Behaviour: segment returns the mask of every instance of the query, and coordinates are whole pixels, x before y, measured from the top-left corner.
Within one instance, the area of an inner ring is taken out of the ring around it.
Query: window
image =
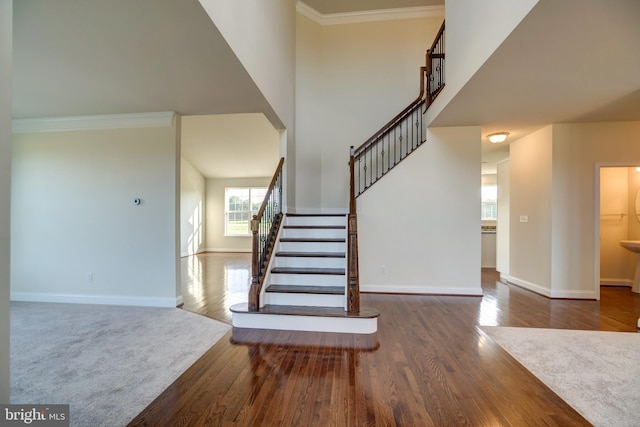
[[[248,236],[251,234],[250,229],[250,221],[253,215],[257,213],[263,201],[266,194],[267,188],[225,188],[225,236]]]
[[[485,185],[481,187],[481,220],[497,220],[497,185]]]

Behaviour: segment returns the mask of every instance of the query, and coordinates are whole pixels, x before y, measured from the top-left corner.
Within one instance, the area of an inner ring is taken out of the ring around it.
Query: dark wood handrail
[[[426,66],[426,74],[428,78],[426,82],[426,104],[425,111],[433,102],[445,85],[445,80],[441,68],[438,73],[438,81],[436,85],[432,78],[435,79],[435,75],[433,73],[433,65],[434,61],[438,62],[439,66],[443,66],[445,57],[444,46],[444,41],[445,23],[444,20],[431,46],[427,51]]]
[[[264,271],[267,267],[279,228],[282,221],[282,171],[285,158],[281,158],[269,186],[264,199],[257,213],[253,217],[251,221],[252,241],[252,258],[251,271],[252,277],[249,291],[248,306],[248,311],[255,312],[259,310],[260,304],[260,295],[264,279]],[[268,218],[265,218],[265,212],[268,212]],[[277,190],[279,194],[273,194]]]
[[[444,20],[429,50],[427,51],[432,52],[435,50],[438,43],[443,36],[445,29],[445,21]],[[444,57],[444,53],[443,52],[442,57]]]
[[[261,220],[269,200],[271,194],[274,189],[279,176],[280,176],[284,162],[284,157],[280,159],[280,160],[268,188],[267,192],[263,201],[260,208],[254,217],[256,219]]]
[[[427,108],[444,86],[443,70],[444,62],[444,30],[445,26],[443,22],[430,49],[426,52],[425,65],[420,68],[420,92],[417,98],[361,145],[356,148],[350,147],[349,171],[350,177],[347,254],[347,312],[356,314],[360,309],[357,228],[357,214],[356,197],[378,180],[400,161],[411,153],[426,140],[420,108],[425,104]],[[436,68],[438,75],[437,85],[432,89],[433,61],[438,61]],[[356,173],[358,176],[356,189]],[[356,172],[356,161],[358,164]]]
[[[362,144],[355,149],[355,155],[356,157],[367,149],[378,140],[383,137],[394,128],[397,123],[400,122],[425,102],[424,98],[425,88],[425,79],[426,67],[420,67],[420,95],[410,104],[386,124],[372,136]]]

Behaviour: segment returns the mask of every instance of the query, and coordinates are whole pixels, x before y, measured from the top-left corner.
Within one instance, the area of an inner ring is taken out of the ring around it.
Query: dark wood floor
[[[362,303],[380,309],[379,330],[374,339],[333,334],[268,331],[251,331],[241,336],[243,344],[234,343],[229,332],[132,422],[131,426],[218,426],[222,425],[263,426],[554,426],[588,425],[590,424],[480,330],[482,325],[621,331],[635,332],[640,312],[640,296],[631,293],[629,288],[603,288],[600,301],[551,300],[514,286],[500,283],[494,270],[482,270],[483,297],[464,297],[362,294]],[[244,254],[206,254],[183,259],[184,308],[229,323],[228,307],[242,298],[240,288],[248,282],[249,258]]]

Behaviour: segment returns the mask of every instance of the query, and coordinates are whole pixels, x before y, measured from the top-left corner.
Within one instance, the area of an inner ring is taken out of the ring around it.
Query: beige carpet
[[[587,419],[596,426],[609,427],[640,426],[640,334],[632,332],[608,332],[542,329],[481,326],[482,330],[557,394]]]
[[[124,426],[150,403],[229,330],[231,326],[179,309],[148,308],[94,305],[11,302],[11,404],[69,404],[71,426],[110,427]]]

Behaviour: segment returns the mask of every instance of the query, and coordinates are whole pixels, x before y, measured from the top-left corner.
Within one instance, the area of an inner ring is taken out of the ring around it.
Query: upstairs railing
[[[284,158],[281,158],[268,188],[262,204],[256,215],[254,215],[251,224],[251,229],[253,238],[252,245],[252,276],[249,293],[248,311],[253,312],[258,311],[260,306],[260,295],[266,271],[268,265],[283,216],[282,209],[283,175],[283,170]]]
[[[445,26],[444,21],[430,49],[426,52],[426,65],[420,68],[420,94],[413,102],[360,146],[356,148],[351,147],[351,154],[354,160],[353,171],[354,192],[356,198],[360,195],[418,147],[426,141],[426,127],[423,122],[423,114],[444,87],[445,83]]]
[[[347,262],[347,310],[350,314],[359,312],[360,306],[356,198],[426,141],[426,128],[423,122],[423,114],[443,88],[445,83],[445,32],[444,21],[431,47],[426,53],[426,65],[420,68],[420,93],[417,99],[384,126],[370,138],[357,148],[351,147],[349,164],[350,174],[350,196],[348,222]]]
[[[444,21],[431,47],[427,52],[427,68],[426,72],[428,77],[426,82],[427,86],[426,91],[426,107],[428,108],[443,88],[445,84],[445,24]]]

